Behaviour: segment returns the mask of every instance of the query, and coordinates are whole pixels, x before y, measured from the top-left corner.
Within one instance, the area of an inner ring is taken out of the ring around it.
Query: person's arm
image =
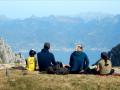
[[[37,61],[38,67],[40,64],[40,59],[39,61],[40,57],[39,59],[39,54],[38,52],[36,58],[37,56]]]
[[[97,70],[99,72],[101,68],[100,65],[101,67],[101,58],[97,64],[96,72]]]
[[[53,65],[56,65],[56,62],[53,54],[51,52],[51,60]]]
[[[73,64],[73,57],[71,53],[69,65],[72,66]]]
[[[85,56],[84,65],[84,69],[86,70],[88,68],[89,64],[89,60],[87,55]]]
[[[100,67],[98,63],[97,66],[96,71],[100,71]]]
[[[35,69],[36,71],[37,63],[37,58],[35,56]]]

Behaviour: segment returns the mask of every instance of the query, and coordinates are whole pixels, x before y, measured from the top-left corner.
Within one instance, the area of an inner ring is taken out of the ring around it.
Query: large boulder
[[[119,44],[113,48],[112,49],[110,52],[110,55],[113,67],[114,66],[120,66],[120,44]]]
[[[0,62],[5,63],[10,63],[15,61],[15,53],[13,53],[13,52],[10,47],[10,46],[7,45],[1,37],[0,39]]]

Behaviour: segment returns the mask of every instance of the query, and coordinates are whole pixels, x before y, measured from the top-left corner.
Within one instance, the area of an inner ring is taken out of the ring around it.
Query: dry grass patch
[[[38,72],[26,72],[19,70],[11,70],[9,76],[6,77],[4,73],[4,71],[0,71],[0,80],[1,78],[0,86],[0,90],[120,90],[120,77],[118,76],[104,76],[88,75],[54,75],[42,74],[38,74]]]

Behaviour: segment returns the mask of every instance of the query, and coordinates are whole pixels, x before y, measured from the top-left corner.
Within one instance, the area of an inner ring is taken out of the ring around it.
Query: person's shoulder
[[[75,54],[77,52],[75,51],[74,51],[70,54]]]
[[[29,56],[25,59],[29,59],[31,57]]]
[[[25,59],[28,60],[32,58],[29,56]]]
[[[103,58],[102,60],[101,58],[98,63],[99,64],[103,64],[104,62]]]
[[[84,52],[80,52],[84,55],[86,56],[88,55]]]
[[[55,55],[51,52],[48,53],[52,56],[53,56]]]
[[[77,51],[73,51],[71,54],[71,56],[75,56],[74,55],[76,52]]]
[[[108,59],[108,62],[111,63],[111,60]]]

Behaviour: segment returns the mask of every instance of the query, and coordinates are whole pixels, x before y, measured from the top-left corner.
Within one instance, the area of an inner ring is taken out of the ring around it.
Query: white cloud
[[[109,49],[105,47],[101,48],[93,47],[95,48],[91,48],[88,50],[95,51],[109,51]]]
[[[88,35],[91,36],[95,35],[96,33],[96,31],[92,31],[94,32],[89,32]]]
[[[61,47],[57,48],[52,48],[51,51],[60,51],[69,52],[73,51],[73,48]]]

